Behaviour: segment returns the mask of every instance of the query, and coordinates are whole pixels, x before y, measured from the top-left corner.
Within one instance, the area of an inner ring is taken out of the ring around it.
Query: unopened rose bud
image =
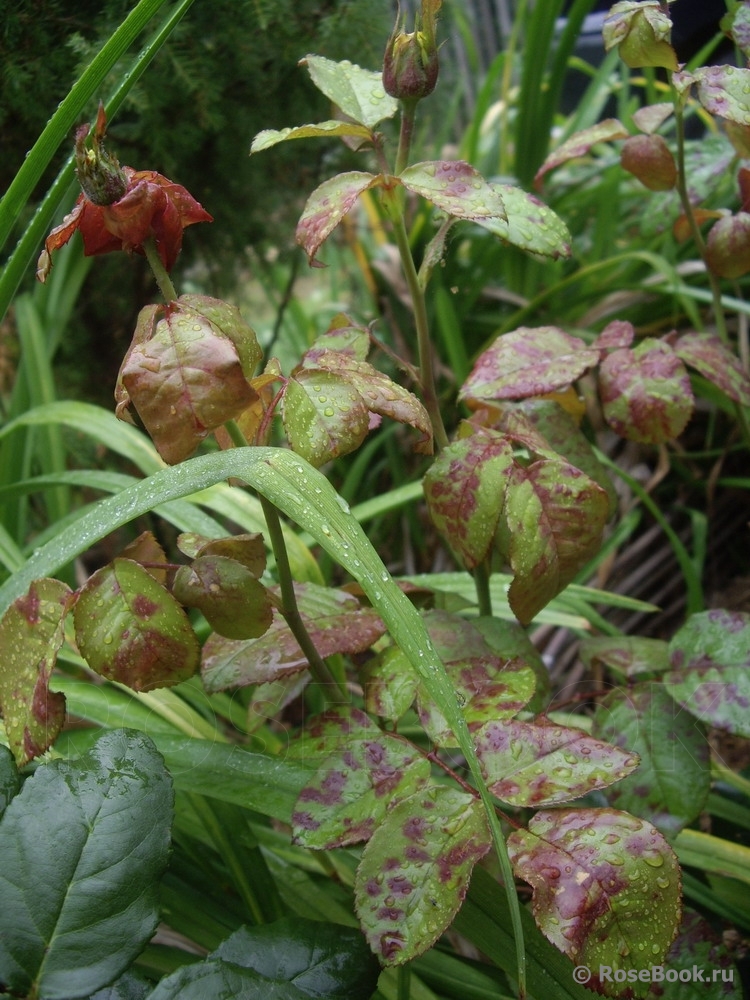
[[[400,12],[385,52],[383,70],[383,86],[389,95],[401,100],[418,100],[427,96],[433,91],[437,81],[439,70],[438,48],[436,41],[436,19],[443,0],[422,0],[421,11],[416,16],[415,31],[410,33],[404,32]]]

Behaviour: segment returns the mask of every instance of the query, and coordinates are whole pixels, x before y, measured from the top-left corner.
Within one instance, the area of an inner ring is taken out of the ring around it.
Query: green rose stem
[[[726,319],[722,303],[721,289],[719,280],[708,265],[706,244],[695,217],[688,193],[685,160],[685,133],[683,104],[673,84],[671,84],[673,104],[675,111],[677,147],[677,188],[681,204],[697,249],[706,267],[712,296],[713,312],[717,334],[726,346],[732,347],[726,325]],[[734,407],[745,443],[750,448],[750,424],[744,408],[740,403],[735,401]]]
[[[293,579],[286,546],[277,509],[274,505],[259,493],[259,498],[265,517],[272,549],[275,558],[281,593],[281,613],[295,638],[308,662],[312,674],[331,702],[342,704],[348,701],[344,690],[318,652],[309,634],[299,611],[294,590]],[[236,447],[247,447],[247,442],[235,421],[228,421],[224,426]]]
[[[144,252],[160,291],[166,302],[172,301],[178,298],[175,288],[158,252],[154,237],[151,236],[143,242]]]

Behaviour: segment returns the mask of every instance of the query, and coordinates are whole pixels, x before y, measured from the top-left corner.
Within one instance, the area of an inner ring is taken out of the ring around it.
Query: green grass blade
[[[0,612],[26,591],[33,580],[55,572],[110,532],[163,503],[183,498],[231,477],[244,480],[311,535],[325,551],[353,576],[383,619],[392,636],[422,678],[434,702],[452,728],[480,792],[503,875],[516,948],[517,972],[522,994],[525,980],[525,956],[520,911],[508,854],[491,797],[484,782],[469,731],[458,704],[452,684],[428,636],[421,615],[396,584],[347,505],[322,474],[289,451],[271,448],[241,448],[195,458],[172,468],[166,468],[117,495],[103,500],[92,512],[34,553],[25,566],[0,588]]]

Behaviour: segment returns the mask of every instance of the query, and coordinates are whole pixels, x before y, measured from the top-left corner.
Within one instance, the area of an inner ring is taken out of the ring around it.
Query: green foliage
[[[396,102],[416,64],[436,71],[438,0],[423,0],[416,36],[395,25],[384,75],[321,55],[303,60],[312,82],[343,116],[288,125],[267,118],[251,149],[269,158],[307,138],[348,149],[309,174],[295,238],[314,267],[321,251],[338,263],[335,238],[345,231],[369,279],[368,245],[349,228],[355,211],[389,235],[409,319],[384,335],[336,308],[292,349],[267,354],[235,306],[201,294],[178,295],[169,272],[196,204],[187,192],[161,176],[124,172],[125,189],[80,206],[46,241],[48,255],[81,228],[88,252],[136,251],[146,257],[165,302],[142,308],[116,384],[117,417],[141,423],[149,436],[90,403],[56,402],[50,362],[80,289],[84,269],[55,264],[47,292],[17,298],[24,361],[0,439],[8,464],[0,548],[0,703],[7,749],[0,745],[0,990],[18,997],[337,997],[583,996],[581,981],[612,997],[650,995],[646,972],[704,961],[712,973],[734,971],[705,917],[747,925],[740,903],[747,879],[750,783],[721,762],[707,732],[747,738],[750,617],[734,610],[703,610],[700,535],[707,517],[694,512],[696,552],[689,552],[653,496],[601,449],[612,437],[683,463],[702,402],[726,423],[746,456],[750,378],[719,280],[745,272],[746,213],[722,206],[716,178],[745,147],[743,82],[725,69],[693,67],[671,75],[671,101],[636,110],[620,90],[619,118],[602,123],[588,101],[547,156],[555,101],[546,90],[538,116],[544,133],[521,149],[531,92],[560,79],[588,1],[575,2],[556,51],[551,42],[560,3],[521,8],[509,49],[487,80],[503,79],[504,115],[515,127],[517,176],[558,186],[553,207],[464,159],[415,157],[415,119],[425,80]],[[240,66],[242,32],[275,33],[282,56],[307,18],[340,36],[350,7],[258,3],[240,9],[174,8],[132,68],[137,77],[171,34],[168,76],[146,94],[114,80],[112,107],[134,95],[115,138],[125,143],[133,108],[153,134],[152,163],[220,135],[245,154],[221,75]],[[631,267],[680,283],[679,253],[665,240],[600,261],[586,211],[623,186],[623,234],[631,223],[634,182],[678,216],[673,240],[691,237],[706,288],[679,287],[689,325],[638,324],[593,287],[602,268],[627,285]],[[621,634],[607,608],[645,609],[639,601],[577,586],[632,531],[638,518],[622,514],[612,472],[663,525],[684,572],[688,614],[667,639]],[[615,5],[604,38],[628,65],[673,67],[668,11],[649,0]],[[577,631],[584,667],[599,683],[585,693],[587,711],[554,711],[555,690],[528,626],[542,619]],[[363,525],[393,510],[409,525],[409,547],[438,548],[467,571],[394,576]],[[497,259],[530,298],[459,345],[470,311],[452,306],[446,272],[475,297]],[[108,41],[48,126],[53,136],[85,103],[160,4],[146,0]],[[351,489],[382,454],[409,480],[353,511],[332,483],[342,468]],[[692,185],[684,119],[690,106],[731,119],[726,142],[705,148]],[[40,143],[1,204],[7,224],[20,216],[56,145]],[[129,462],[128,471],[67,469],[70,431]],[[522,26],[544,60],[525,59],[516,107],[510,89]],[[90,151],[80,133],[78,163],[95,176],[106,117],[101,110]],[[9,300],[37,238],[34,221],[12,260]],[[464,959],[447,935],[453,926],[499,969]],[[296,93],[282,58],[266,67],[269,84]],[[444,349],[458,370],[446,378],[431,325],[438,309]],[[156,127],[154,115],[167,105],[186,119],[184,129]],[[543,277],[552,275],[558,315],[547,315]],[[736,16],[725,25],[742,46],[746,21]],[[736,187],[744,202],[750,180],[740,164]],[[270,167],[272,186],[284,192],[284,175]],[[48,490],[48,503],[31,508],[36,490]],[[515,880],[531,886],[528,911]],[[165,944],[167,928],[190,950]],[[223,72],[199,85],[218,58]],[[467,144],[481,160],[478,130]],[[423,498],[422,521],[408,506]],[[100,545],[98,565],[82,563]]]

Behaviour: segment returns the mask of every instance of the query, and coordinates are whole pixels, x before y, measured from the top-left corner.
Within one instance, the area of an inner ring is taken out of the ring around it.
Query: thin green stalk
[[[403,965],[398,968],[397,979],[397,1000],[410,1000],[411,992],[411,969],[409,965]]]
[[[154,237],[149,237],[143,244],[145,254],[155,279],[162,295],[166,302],[174,301],[178,296],[174,286],[164,265],[158,252]]]
[[[474,569],[473,574],[477,595],[479,615],[483,617],[492,617],[492,603],[490,587],[490,579],[491,571],[489,565],[488,560],[484,560]]]
[[[398,176],[408,165],[416,117],[417,100],[401,100],[401,118],[399,142],[395,166],[395,172]]]
[[[211,807],[201,795],[187,793],[191,806],[201,822],[230,871],[238,891],[246,905],[255,924],[265,923],[263,909],[251,886],[234,846],[231,836],[222,823],[218,821]]]

